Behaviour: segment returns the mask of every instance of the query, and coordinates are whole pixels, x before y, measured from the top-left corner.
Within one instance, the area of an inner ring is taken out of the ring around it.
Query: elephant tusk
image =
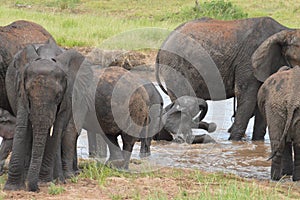
[[[194,121],[200,116],[200,114],[202,111],[201,110],[191,119]]]
[[[54,135],[53,134],[53,124],[50,129],[50,136]]]

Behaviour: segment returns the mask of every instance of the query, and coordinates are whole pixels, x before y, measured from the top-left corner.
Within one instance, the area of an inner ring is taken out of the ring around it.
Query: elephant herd
[[[0,134],[3,138],[0,150],[0,169],[2,174],[5,159],[11,151],[8,169],[8,177],[4,189],[38,191],[38,183],[58,179],[62,181],[77,174],[79,170],[77,166],[77,139],[82,129],[87,129],[90,143],[95,142],[95,137],[100,137],[100,144],[95,144],[97,148],[109,148],[109,158],[105,161],[108,166],[124,169],[128,168],[133,147],[137,140],[141,142],[140,156],[150,156],[151,139],[190,143],[216,142],[208,136],[193,135],[192,128],[202,128],[209,132],[216,131],[216,124],[203,121],[208,109],[206,100],[220,100],[236,97],[236,109],[234,122],[228,131],[230,140],[242,140],[250,118],[255,117],[252,140],[263,140],[268,126],[272,152],[271,179],[278,180],[285,175],[292,175],[294,181],[300,180],[300,141],[297,134],[300,117],[298,92],[296,88],[300,78],[300,30],[288,28],[267,17],[228,21],[224,21],[204,18],[186,22],[171,32],[158,51],[156,59],[156,79],[160,88],[170,97],[172,103],[165,106],[161,96],[154,84],[125,69],[116,66],[106,67],[94,64],[76,50],[66,50],[58,46],[52,36],[42,27],[35,23],[21,20],[0,28]],[[121,149],[118,140],[119,135],[123,144]]]

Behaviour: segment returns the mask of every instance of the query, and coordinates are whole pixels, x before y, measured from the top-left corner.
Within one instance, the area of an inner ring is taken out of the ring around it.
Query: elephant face
[[[14,134],[15,126],[16,122],[16,118],[13,116],[7,111],[0,108],[0,136],[6,139],[12,139]]]
[[[252,63],[255,77],[260,81],[264,82],[270,75],[274,73],[282,66],[286,65],[290,67],[293,67],[300,64],[300,30],[285,30],[280,32],[273,35],[263,42],[254,53],[252,56]]]
[[[192,135],[192,128],[198,128],[198,123],[195,121],[201,121],[205,116],[207,112],[207,104],[204,100],[195,97],[187,96],[182,96],[169,105],[165,109],[165,113],[163,116],[163,121],[165,121],[164,129],[168,131],[172,135],[174,140],[179,142],[183,142],[192,143],[194,139]]]
[[[48,167],[47,169],[53,169],[54,163],[54,156],[58,147],[63,130],[65,130],[72,116],[72,96],[74,81],[84,57],[74,50],[68,50],[57,55],[57,51],[50,46],[44,46],[45,49],[40,52],[52,52],[55,57],[48,58],[51,53],[40,53],[40,55],[33,45],[28,45],[15,56],[13,61],[10,65],[6,78],[7,85],[15,85],[15,91],[17,94],[9,96],[11,105],[16,105],[17,121],[12,154],[9,167],[10,173],[5,188],[8,189],[25,186],[22,166],[28,160],[23,160],[26,155],[30,155],[28,147],[31,147],[31,158],[29,169],[27,174],[28,188],[31,191],[37,191],[39,176],[42,164]],[[52,139],[48,138],[50,132]],[[17,101],[12,100],[17,96]],[[46,145],[49,141],[52,145]],[[28,138],[32,138],[31,142]]]
[[[27,98],[28,107],[30,120],[33,126],[38,126],[49,129],[53,124],[56,116],[58,112],[66,90],[67,84],[67,80],[66,73],[62,69],[61,64],[54,59],[43,59],[37,58],[28,65],[24,73],[24,82],[25,98]]]

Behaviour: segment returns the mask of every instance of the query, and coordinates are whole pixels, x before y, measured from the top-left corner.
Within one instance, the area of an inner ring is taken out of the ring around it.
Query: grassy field
[[[54,37],[60,46],[71,47],[97,47],[138,49],[143,48],[158,48],[169,32],[183,22],[197,17],[208,16],[229,19],[235,14],[235,18],[270,16],[289,27],[300,28],[300,0],[256,0],[252,1],[232,0],[231,6],[224,2],[216,8],[213,1],[206,1],[212,4],[205,4],[203,0],[199,0],[199,6],[195,6],[195,0],[178,0],[174,1],[166,0],[101,0],[97,1],[87,0],[47,0],[43,1],[33,0],[0,0],[0,26],[6,25],[16,20],[23,19],[33,21],[45,27]],[[27,199],[47,199],[56,199],[52,197],[57,194],[57,199],[70,199],[74,188],[82,191],[84,196],[84,180],[93,180],[96,184],[94,193],[101,191],[105,194],[110,194],[107,199],[221,199],[299,199],[298,186],[292,183],[283,184],[274,182],[243,179],[232,175],[216,174],[206,174],[197,170],[166,169],[162,171],[143,174],[131,174],[115,171],[105,167],[96,167],[92,164],[84,166],[83,173],[77,178],[72,179],[70,184],[56,186],[52,184],[37,195]],[[23,194],[1,193],[0,198],[15,198],[26,199]],[[1,189],[7,176],[1,176],[0,181]],[[223,13],[222,5],[230,9]],[[138,180],[146,181],[144,187]],[[151,192],[146,194],[145,189]],[[164,185],[160,185],[161,181]]]
[[[250,2],[239,0],[232,0],[234,8],[228,11],[229,13],[224,14],[222,8],[226,4],[223,3],[217,7],[212,3],[215,7],[206,8],[203,0],[199,0],[199,6],[197,7],[205,11],[196,13],[195,8],[195,0],[178,0],[174,1],[160,0],[103,0],[99,1],[83,0],[47,0],[43,1],[33,0],[6,0],[8,1],[1,0],[0,13],[0,25],[6,25],[11,22],[20,19],[30,20],[40,24],[46,28],[55,38],[60,45],[69,47],[80,46],[98,47],[102,45],[103,41],[110,40],[106,44],[111,42],[111,37],[124,33],[135,32],[139,38],[133,37],[135,42],[143,40],[143,42],[148,41],[154,47],[158,47],[169,31],[185,21],[202,16],[208,16],[228,19],[232,14],[232,10],[241,10],[244,14],[238,14],[235,18],[244,17],[270,16],[287,26],[292,27],[300,27],[300,21],[298,20],[300,16],[300,0],[255,0]],[[152,33],[149,37],[140,36],[140,28],[152,28],[156,34],[154,38]],[[121,44],[110,48],[123,48]],[[210,3],[215,1],[206,1]]]

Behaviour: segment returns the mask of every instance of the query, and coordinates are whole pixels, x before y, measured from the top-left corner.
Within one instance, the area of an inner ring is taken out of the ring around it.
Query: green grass
[[[180,24],[191,19],[207,16],[225,19],[266,16],[271,16],[285,25],[292,27],[300,27],[300,0],[264,0],[245,1],[237,0],[227,1],[219,0],[205,1],[199,0],[199,6],[195,6],[195,0],[178,0],[174,1],[160,0],[103,0],[99,1],[85,0],[47,0],[43,1],[33,0],[9,0],[7,1],[1,0],[0,9],[0,25],[6,25],[18,19],[26,19],[40,24],[46,28],[54,37],[61,46],[71,47],[80,46],[101,47],[131,49],[138,49],[146,47],[154,48],[158,48],[163,40],[170,31]],[[127,42],[128,35],[119,42],[116,40],[108,45],[108,41],[113,41],[112,38],[118,38],[132,32],[140,34]],[[153,29],[152,34],[145,35],[142,30],[148,30]],[[103,41],[106,41],[105,46],[102,45]],[[160,30],[157,34],[156,30]]]
[[[219,173],[204,173],[198,170],[190,170],[172,169],[159,171],[155,171],[150,173],[131,174],[131,173],[114,170],[107,167],[101,164],[97,164],[94,162],[84,162],[81,166],[83,167],[83,171],[78,178],[87,178],[98,181],[101,188],[105,190],[105,187],[111,187],[107,181],[111,177],[123,178],[124,182],[130,183],[140,178],[146,178],[146,180],[158,179],[163,180],[167,178],[170,178],[176,182],[179,189],[172,195],[172,199],[179,200],[195,200],[222,199],[226,200],[253,199],[253,200],[260,199],[272,200],[273,199],[287,199],[300,198],[300,195],[297,191],[296,187],[293,183],[289,184],[274,183],[265,181],[249,180],[229,174]],[[132,193],[118,193],[117,184],[115,191],[109,195],[111,199],[122,199],[126,198],[133,199],[163,200],[170,199],[170,195],[165,188],[152,185],[150,193],[146,195],[137,187]]]
[[[65,191],[64,187],[59,185],[55,185],[54,183],[51,183],[48,189],[48,193],[52,195],[58,195],[64,192]]]

